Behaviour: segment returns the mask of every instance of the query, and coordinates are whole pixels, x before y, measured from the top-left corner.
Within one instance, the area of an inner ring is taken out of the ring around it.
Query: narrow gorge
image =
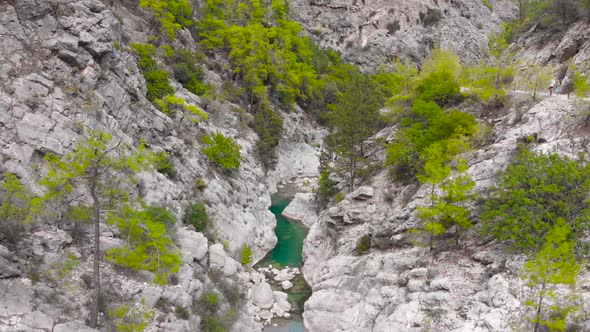
[[[196,331],[213,332],[428,332],[590,331],[590,159],[590,1],[586,0],[59,0],[0,0],[0,332]]]

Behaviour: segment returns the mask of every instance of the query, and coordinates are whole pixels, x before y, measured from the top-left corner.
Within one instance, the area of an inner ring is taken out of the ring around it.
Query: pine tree
[[[535,314],[532,320],[534,324],[534,332],[538,331],[541,326],[546,326],[553,330],[565,331],[565,320],[568,314],[576,310],[576,306],[568,305],[552,305],[550,308],[553,314],[545,319],[548,299],[557,300],[559,296],[555,289],[558,284],[571,286],[575,285],[577,276],[582,266],[576,260],[574,249],[575,244],[570,238],[572,231],[571,227],[562,219],[557,219],[554,226],[549,230],[542,248],[534,257],[525,264],[523,277],[533,293],[533,299],[525,303],[534,308]],[[560,315],[555,315],[556,311]]]
[[[446,157],[443,151],[436,145],[428,149],[429,160],[425,164],[424,175],[419,176],[420,182],[431,185],[431,190],[429,195],[430,201],[430,206],[418,208],[418,217],[423,223],[423,229],[430,234],[430,239],[429,243],[431,251],[433,248],[433,241],[436,236],[440,236],[452,228],[454,229],[455,242],[458,246],[462,231],[472,227],[473,225],[469,217],[470,212],[466,205],[468,203],[476,197],[471,192],[476,183],[465,173],[468,168],[465,160],[459,159],[456,166],[458,174],[447,178],[450,173],[450,167],[445,164]],[[436,188],[439,184],[442,191],[442,195],[436,194]]]
[[[130,181],[132,173],[145,169],[151,164],[152,156],[141,147],[133,154],[125,153],[120,141],[113,145],[111,141],[112,137],[104,132],[92,132],[88,138],[78,144],[73,152],[61,158],[54,155],[47,155],[48,170],[46,177],[39,182],[48,188],[45,199],[61,199],[71,205],[76,204],[90,208],[92,212],[90,218],[94,225],[94,271],[93,275],[94,293],[90,321],[91,327],[96,327],[98,323],[99,301],[101,289],[100,284],[100,224],[105,211],[119,208],[117,202],[128,201],[129,195],[124,189],[124,185]]]
[[[350,191],[354,191],[356,164],[362,156],[363,148],[362,143],[367,139],[375,132],[379,119],[379,110],[384,100],[384,96],[379,92],[381,91],[379,85],[369,77],[361,74],[354,74],[346,90],[340,95],[336,104],[332,106],[329,116],[330,132],[328,141],[333,144],[332,150],[343,159],[347,161],[346,169],[348,170],[349,184]]]

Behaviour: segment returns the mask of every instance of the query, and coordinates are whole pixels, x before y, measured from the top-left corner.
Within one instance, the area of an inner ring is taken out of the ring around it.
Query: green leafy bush
[[[176,224],[176,219],[172,213],[167,209],[163,207],[156,206],[148,206],[144,207],[144,211],[149,217],[152,221],[164,224],[168,230]]]
[[[387,150],[387,165],[393,165],[392,173],[397,180],[411,179],[422,170],[424,161],[423,151],[435,144],[439,145],[448,161],[452,155],[465,149],[468,144],[468,138],[476,133],[477,129],[475,118],[471,115],[455,110],[448,112],[443,111],[434,101],[426,102],[422,100],[416,100],[409,115],[400,122],[401,126],[394,141],[390,144]]]
[[[159,110],[168,116],[172,116],[178,110],[183,110],[188,112],[198,117],[192,117],[193,122],[198,122],[199,119],[208,120],[208,114],[206,113],[196,105],[186,103],[184,99],[175,95],[169,94],[162,98],[154,100],[154,102]]]
[[[329,178],[329,173],[323,172],[320,176],[319,183],[316,195],[316,199],[320,207],[325,206],[331,198],[335,196],[339,191],[337,187],[338,182],[333,180]]]
[[[141,0],[139,4],[140,7],[149,9],[152,14],[159,20],[162,31],[172,40],[174,40],[176,35],[176,30],[180,30],[184,27],[189,27],[193,25],[191,18],[193,10],[188,0]]]
[[[157,220],[150,218],[155,215],[158,219],[167,218],[155,213],[154,209],[147,211],[139,211],[135,210],[129,206],[125,206],[121,209],[121,213],[109,213],[107,217],[107,223],[116,226],[121,232],[121,237],[126,240],[126,246],[119,248],[113,248],[108,251],[106,258],[120,265],[136,270],[146,270],[156,273],[156,283],[160,284],[164,284],[167,280],[168,275],[178,271],[181,263],[179,254],[174,246],[173,242],[167,234],[167,229],[165,224]]]
[[[155,315],[155,311],[146,309],[143,305],[135,305],[132,307],[126,306],[122,306],[109,310],[109,315],[114,321],[118,331],[123,332],[140,332],[144,330]]]
[[[180,319],[184,320],[188,320],[190,317],[190,312],[184,307],[180,306],[176,306],[175,310],[176,316]]]
[[[166,152],[161,152],[160,154],[156,155],[154,162],[154,166],[156,170],[160,173],[165,175],[169,178],[172,179],[176,176],[177,172],[176,171],[174,165],[169,158]]]
[[[153,58],[156,54],[157,50],[154,46],[147,44],[141,44],[133,43],[131,45],[138,54],[139,58],[137,62],[138,66],[142,72],[147,86],[147,92],[146,96],[149,100],[154,101],[162,98],[174,92],[173,88],[170,85],[168,74],[165,70],[158,69],[157,63]]]
[[[10,244],[15,245],[21,238],[26,226],[35,220],[43,210],[43,202],[41,198],[35,197],[27,191],[25,187],[15,174],[9,173],[4,173],[0,183],[0,235],[4,237]]]
[[[206,314],[210,316],[216,314],[219,309],[220,305],[218,294],[213,292],[207,292],[202,295],[198,303],[199,308],[198,310],[202,313]]]
[[[534,153],[523,149],[501,176],[498,184],[491,196],[486,202],[481,218],[483,222],[485,234],[489,234],[508,244],[513,248],[527,251],[539,249],[544,242],[545,236],[560,217],[573,231],[570,236],[578,249],[583,249],[582,242],[578,240],[588,229],[590,221],[590,201],[587,196],[590,191],[590,164],[586,161],[576,160],[554,154],[547,155]]]
[[[231,171],[237,170],[240,166],[241,161],[240,150],[240,146],[231,138],[225,136],[219,132],[217,132],[211,136],[205,135],[202,138],[203,143],[208,146],[202,149],[202,151],[209,159],[224,170]]]
[[[419,84],[417,87],[417,99],[421,99],[425,101],[433,101],[442,107],[446,106],[451,101],[460,96],[460,86],[456,79],[451,72],[444,70],[428,74]]]
[[[441,20],[443,16],[441,11],[439,10],[441,9],[433,8],[428,8],[428,10],[422,21],[423,25],[427,27],[435,25]]]
[[[205,77],[204,71],[198,63],[203,59],[203,55],[198,54],[189,50],[183,49],[173,51],[172,59],[173,64],[172,66],[176,80],[182,84],[186,89],[197,95],[203,95],[210,89],[206,84],[202,83]]]
[[[371,246],[371,240],[370,235],[366,234],[362,236],[361,236],[357,242],[356,248],[356,252],[360,255],[363,255],[369,253]]]
[[[203,232],[207,228],[209,221],[208,213],[204,204],[202,203],[196,203],[190,205],[185,211],[183,218],[183,223],[186,225],[193,225],[198,232]]]
[[[247,265],[251,263],[252,259],[252,253],[251,249],[248,245],[244,244],[241,249],[240,255],[241,257],[241,262],[243,265]]]
[[[147,92],[146,96],[149,100],[154,101],[157,99],[163,98],[165,96],[174,93],[174,89],[170,85],[168,74],[165,70],[158,69],[152,71],[144,72],[144,77],[146,81],[147,88]]]

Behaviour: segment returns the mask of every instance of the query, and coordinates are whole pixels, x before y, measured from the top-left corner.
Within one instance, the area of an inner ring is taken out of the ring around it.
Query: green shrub
[[[149,100],[154,101],[157,99],[161,99],[167,95],[174,93],[174,89],[170,85],[168,74],[165,70],[153,70],[155,71],[144,72],[144,77],[146,81],[147,88],[147,92],[146,96]]]
[[[228,330],[225,326],[224,322],[219,318],[216,316],[204,316],[203,319],[202,323],[203,331],[208,332],[227,332]]]
[[[110,309],[108,312],[109,316],[114,321],[118,331],[123,332],[140,332],[144,330],[155,315],[155,311],[146,309],[143,305],[134,305],[133,307],[125,306],[121,306],[114,309]]]
[[[362,255],[366,254],[370,251],[371,245],[371,240],[369,234],[364,234],[366,235],[361,236],[357,242],[356,248],[356,252],[360,255]]]
[[[427,12],[422,21],[423,25],[426,27],[432,26],[436,24],[441,20],[443,16],[441,11],[439,9],[435,8],[429,8]]]
[[[190,312],[184,307],[180,306],[176,306],[175,310],[176,316],[180,319],[184,320],[188,320],[190,317]]]
[[[189,206],[185,211],[183,218],[183,223],[186,225],[193,225],[198,232],[203,232],[207,228],[209,221],[208,213],[204,204],[202,203],[194,203]]]
[[[202,191],[207,187],[207,183],[206,182],[203,178],[199,177],[198,176],[195,180],[195,189],[198,191]]]
[[[342,192],[338,192],[335,196],[336,203],[337,202],[341,202],[344,198],[344,194]]]
[[[174,40],[176,35],[176,30],[180,30],[184,27],[189,27],[193,25],[191,18],[193,10],[188,0],[141,0],[139,4],[141,8],[147,8],[158,20],[161,26],[161,30],[172,40]]]
[[[279,143],[283,128],[283,121],[280,116],[270,109],[269,105],[265,105],[254,117],[254,129],[258,135],[258,139],[256,143],[257,151],[261,162],[267,167],[273,164],[276,159],[275,149]]]
[[[202,151],[209,159],[223,169],[230,171],[237,170],[240,166],[241,157],[240,154],[240,146],[232,139],[223,135],[219,132],[217,132],[211,136],[204,135],[202,138],[203,142],[209,147],[204,148]]]
[[[169,158],[166,152],[162,152],[155,156],[154,165],[155,169],[160,173],[167,176],[168,178],[173,179],[176,175],[177,173],[175,169],[174,165]]]
[[[168,74],[165,70],[158,69],[157,62],[152,58],[156,55],[157,50],[153,45],[132,43],[131,46],[136,51],[139,56],[137,63],[146,81],[147,91],[146,97],[151,101],[155,101],[156,99],[160,99],[174,92],[173,88],[170,85]]]
[[[43,202],[41,198],[37,198],[30,194],[17,176],[11,173],[4,173],[0,180],[0,236],[4,237],[10,244],[15,245],[22,237],[27,225],[35,221],[43,210]]]
[[[427,102],[420,100],[416,100],[413,105],[411,114],[400,122],[401,127],[396,135],[396,139],[390,144],[387,150],[387,165],[393,165],[392,173],[397,180],[411,179],[422,170],[424,159],[424,151],[434,145],[439,145],[444,157],[448,160],[455,154],[465,149],[468,145],[468,139],[477,132],[476,118],[471,115],[455,110],[446,113],[433,101]]]
[[[220,306],[218,294],[213,292],[207,292],[202,295],[198,303],[199,308],[198,309],[200,312],[205,314],[208,316],[212,316],[216,314]]]
[[[173,52],[172,59],[173,63],[172,67],[174,72],[175,78],[188,90],[197,95],[202,95],[209,90],[208,86],[202,83],[205,77],[205,73],[199,63],[203,59],[202,55],[193,52],[185,49],[180,49]]]
[[[145,212],[149,217],[152,221],[157,222],[164,224],[168,229],[175,225],[176,219],[172,213],[167,209],[163,207],[155,206],[146,206],[144,209]]]
[[[157,62],[152,58],[156,55],[157,51],[155,46],[148,44],[131,43],[131,47],[139,54],[139,60],[136,62],[141,71],[144,72],[155,70],[157,66]]]
[[[338,187],[337,189],[338,182],[333,180],[329,178],[329,173],[323,172],[320,177],[317,191],[316,196],[317,201],[319,206],[323,206],[333,197],[338,193]]]
[[[426,101],[435,101],[439,106],[444,107],[460,95],[460,86],[459,84],[451,72],[444,70],[431,73],[421,80],[420,84],[417,87],[417,94],[416,98]]]
[[[116,226],[121,232],[121,237],[127,241],[124,247],[108,249],[106,258],[111,261],[134,270],[146,270],[156,273],[156,283],[160,284],[164,284],[171,273],[177,272],[181,264],[180,256],[176,249],[172,240],[167,234],[167,229],[165,224],[159,221],[170,217],[158,214],[154,209],[138,211],[128,206],[123,206],[120,213],[109,213],[106,220],[108,224]],[[156,220],[151,218],[156,216]]]
[[[251,263],[252,259],[252,252],[249,246],[245,244],[242,246],[241,253],[241,262],[243,265],[247,265]]]
[[[394,20],[393,22],[389,22],[387,25],[388,34],[393,35],[398,31],[400,30],[400,24],[398,20]]]
[[[493,11],[493,6],[491,2],[489,1],[491,0],[482,0],[482,4],[486,6],[490,11]]]
[[[484,234],[489,234],[508,244],[513,248],[528,251],[534,251],[540,248],[545,241],[545,236],[554,225],[560,217],[573,231],[570,236],[576,245],[577,249],[585,249],[580,239],[588,230],[590,219],[590,201],[587,196],[590,191],[590,164],[584,160],[576,160],[554,154],[536,154],[527,150],[523,149],[500,177],[498,185],[486,203],[481,216]]]

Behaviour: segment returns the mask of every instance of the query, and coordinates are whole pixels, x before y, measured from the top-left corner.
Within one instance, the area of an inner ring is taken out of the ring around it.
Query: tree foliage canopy
[[[539,249],[550,230],[555,226],[558,220],[561,220],[573,230],[570,235],[577,247],[582,246],[578,239],[583,236],[588,228],[590,220],[590,201],[587,196],[590,191],[590,166],[587,162],[572,159],[554,154],[537,154],[523,149],[500,177],[498,185],[485,205],[481,218],[484,223],[486,232],[518,249],[522,249],[526,251]]]

